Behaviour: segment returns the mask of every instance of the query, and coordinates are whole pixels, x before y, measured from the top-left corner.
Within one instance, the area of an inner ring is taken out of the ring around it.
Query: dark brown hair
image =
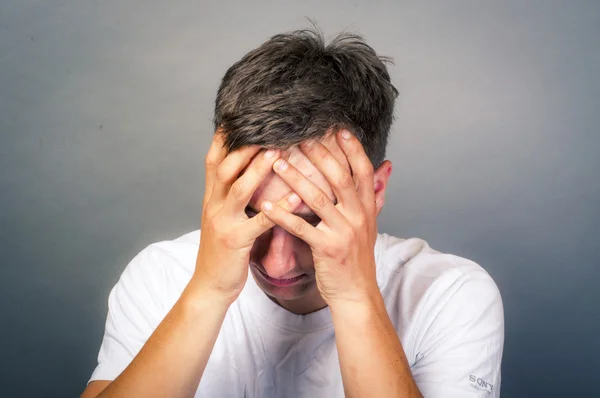
[[[305,29],[273,36],[259,47],[251,51],[227,70],[219,87],[215,103],[214,126],[216,130],[220,125],[225,134],[225,144],[229,151],[250,145],[284,149],[308,139],[322,138],[330,130],[336,131],[341,128],[347,128],[359,139],[375,168],[384,160],[390,127],[393,121],[394,103],[399,91],[392,85],[384,62],[394,63],[391,58],[378,56],[359,34],[341,33],[326,45],[321,31]]]

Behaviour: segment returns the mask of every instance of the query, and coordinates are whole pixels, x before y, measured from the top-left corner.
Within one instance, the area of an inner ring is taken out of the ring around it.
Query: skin
[[[421,397],[400,341],[388,315],[384,301],[377,284],[374,248],[377,235],[376,218],[384,204],[383,195],[391,167],[386,161],[375,172],[359,141],[345,130],[334,135],[333,147],[317,142],[303,142],[300,146],[301,151],[329,183],[329,188],[312,181],[318,176],[314,171],[301,169],[307,162],[298,162],[296,168],[289,159],[279,159],[272,170],[300,197],[293,202],[297,207],[300,199],[322,220],[317,224],[311,224],[279,202],[263,201],[261,207],[262,213],[291,235],[305,242],[312,256],[312,263],[305,268],[314,271],[316,285],[324,304],[330,307],[335,334],[345,397]],[[293,291],[299,298],[278,288],[272,295],[284,305],[295,304],[303,311],[321,307],[317,298],[312,308],[306,304],[312,295],[311,289]],[[293,260],[292,243],[287,244],[283,244],[275,245],[271,243],[266,251],[275,250],[273,264],[289,264],[282,270],[297,272],[297,262]],[[348,161],[349,168],[342,164],[334,154],[335,142],[339,145]],[[275,267],[281,273],[281,265]],[[300,251],[307,248],[299,246]]]
[[[345,395],[349,397],[420,397],[399,339],[387,313],[375,276],[374,246],[377,234],[376,219],[384,203],[384,194],[392,165],[387,161],[374,171],[358,140],[349,135],[345,139],[337,132],[310,146],[304,143],[283,153],[250,146],[227,154],[222,145],[222,136],[217,133],[206,159],[206,192],[203,204],[202,232],[194,274],[179,299],[151,335],[128,367],[113,381],[93,381],[81,396],[135,397],[194,396],[228,310],[243,288],[250,268],[254,274],[260,269],[277,278],[287,278],[306,273],[305,284],[281,288],[258,283],[275,302],[295,313],[308,313],[329,305],[334,326]],[[311,224],[299,215],[306,214],[309,208],[321,219]],[[248,207],[260,207],[260,213],[249,217]],[[249,263],[261,268],[248,267]]]
[[[314,263],[310,245],[278,225],[274,227],[260,236],[256,241],[252,249],[250,259],[250,271],[258,286],[275,302],[289,311],[298,314],[307,314],[323,308],[327,305],[317,288]],[[325,193],[333,204],[337,199],[328,180],[311,161],[298,145],[282,152],[281,157],[287,160],[289,164]],[[254,216],[265,201],[277,202],[294,191],[274,170],[256,190],[249,203],[248,216]],[[377,215],[383,206],[385,191],[392,168],[391,161],[385,161],[374,171],[373,180],[374,193],[378,204]],[[337,143],[335,134],[328,134],[321,141],[345,170],[351,172],[350,166],[344,153]],[[304,274],[303,281],[293,286],[279,287],[270,283],[262,276],[260,270],[275,279],[285,279]],[[313,226],[320,220],[302,200],[292,212],[299,215]]]

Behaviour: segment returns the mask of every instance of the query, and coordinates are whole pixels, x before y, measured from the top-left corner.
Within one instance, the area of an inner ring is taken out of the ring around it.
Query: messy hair
[[[391,83],[385,62],[394,64],[392,58],[378,56],[359,34],[341,33],[326,45],[322,32],[317,30],[303,29],[273,36],[257,48],[249,52],[227,70],[219,87],[215,103],[214,123],[215,131],[220,126],[225,136],[224,146],[230,151],[249,145],[285,149],[306,140],[322,138],[329,132],[345,128],[352,132],[362,144],[367,155],[376,168],[384,159],[390,128],[393,121],[394,102],[399,93]]]

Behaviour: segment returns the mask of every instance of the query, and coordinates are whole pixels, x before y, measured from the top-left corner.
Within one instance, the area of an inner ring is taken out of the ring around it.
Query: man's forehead
[[[268,200],[273,202],[277,202],[293,191],[293,190],[282,178],[272,170],[256,190],[249,204],[253,209],[259,209],[263,201]],[[292,151],[282,153],[282,157],[286,158],[292,166],[293,166],[317,187],[324,191],[329,196],[331,200],[335,200],[335,196],[331,187],[326,178],[306,156],[300,150]],[[294,213],[308,215],[314,214],[306,204],[302,203]]]

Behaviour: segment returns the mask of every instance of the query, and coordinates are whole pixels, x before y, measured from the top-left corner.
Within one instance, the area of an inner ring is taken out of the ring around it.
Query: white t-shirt
[[[402,239],[379,233],[375,247],[378,284],[384,298],[388,313],[400,339],[418,387],[425,398],[474,397],[499,397],[504,336],[503,306],[498,288],[487,272],[473,261],[432,250],[426,241],[419,238]],[[260,289],[249,272],[247,283],[237,300],[230,306],[195,396],[210,397],[255,397],[259,398],[280,397],[344,397],[343,387],[330,311],[328,307],[307,315],[296,315],[275,304]],[[177,300],[193,274],[201,232],[197,230],[170,241],[154,243],[143,250],[131,261],[110,293],[105,333],[98,357],[98,364],[90,380],[114,380],[128,365]]]

